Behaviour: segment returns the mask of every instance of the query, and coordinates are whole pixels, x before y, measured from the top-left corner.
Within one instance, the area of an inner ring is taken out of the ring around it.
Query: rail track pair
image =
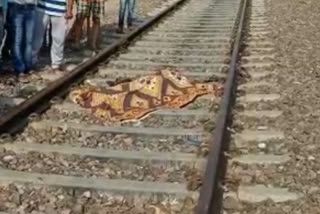
[[[222,188],[226,160],[224,155],[230,135],[228,128],[230,124],[231,112],[236,93],[237,65],[248,4],[247,0],[179,0],[173,5],[136,29],[94,57],[52,83],[18,106],[0,119],[0,134],[2,132],[0,182],[27,185],[32,191],[39,192],[38,186],[50,187],[85,191],[80,194],[73,192],[74,198],[88,197],[101,191],[110,194],[126,196],[125,201],[130,204],[137,195],[144,200],[142,207],[146,209],[162,210],[161,201],[165,211],[176,213],[194,213],[201,214],[218,213],[221,208]],[[81,109],[68,101],[65,96],[72,87],[81,84],[104,86],[118,78],[146,75],[154,66],[168,66],[186,69],[184,75],[190,78],[204,81],[212,79],[224,80],[224,94],[218,101],[209,96],[202,97],[182,110],[172,110],[168,109],[155,112],[148,118],[138,123],[127,124],[123,126],[103,126],[92,123]],[[11,213],[16,211],[20,205],[3,203],[0,211]],[[209,148],[208,154],[197,155],[205,146]],[[3,192],[10,195],[19,190],[4,189]],[[91,213],[90,208],[83,207],[81,213]],[[125,213],[135,213],[133,204]],[[75,208],[66,206],[70,213],[76,213]],[[108,206],[95,201],[99,207]],[[45,209],[33,209],[45,213]],[[187,207],[188,200],[193,202]],[[142,213],[151,213],[145,210]]]

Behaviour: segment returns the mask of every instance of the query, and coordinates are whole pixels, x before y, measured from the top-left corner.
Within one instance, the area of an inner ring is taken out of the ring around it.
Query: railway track
[[[2,185],[0,193],[0,211],[8,213],[170,213],[195,213],[202,214],[217,213],[219,208],[219,178],[224,175],[218,170],[221,164],[220,154],[223,148],[223,142],[227,140],[226,128],[235,88],[236,67],[247,1],[231,0],[202,1],[190,0],[182,5],[183,1],[176,2],[182,7],[164,17],[173,7],[151,20],[93,59],[79,66],[23,103],[0,120],[0,132],[3,133],[0,146],[0,181]],[[73,83],[72,88],[80,86],[74,84],[80,81],[81,85],[105,87],[117,79],[130,78],[148,74],[156,66],[167,66],[185,69],[184,75],[192,79],[206,81],[210,80],[225,81],[225,89],[223,97],[202,96],[185,108],[178,110],[163,109],[153,113],[144,120],[113,126],[99,125],[82,109],[66,99],[62,99]],[[132,42],[128,47],[117,52],[117,55],[109,56],[129,41]],[[14,133],[13,137],[4,133]]]

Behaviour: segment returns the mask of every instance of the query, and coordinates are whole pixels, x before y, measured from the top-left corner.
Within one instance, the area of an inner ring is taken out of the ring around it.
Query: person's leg
[[[77,18],[77,26],[75,30],[74,45],[75,47],[79,47],[80,46],[80,42],[82,37],[82,34],[83,30],[82,30],[85,19],[85,17],[79,16]]]
[[[80,33],[79,38],[83,37],[82,36],[82,29],[79,25],[80,18],[78,14],[77,13],[76,18],[72,26],[72,30],[71,28],[69,35],[70,35],[70,40],[74,45],[76,42],[77,38],[76,38],[78,33],[79,35]]]
[[[33,39],[35,24],[36,14],[35,7],[30,7],[26,9],[25,10],[24,24],[25,30],[25,35],[24,33],[25,39],[24,59],[25,63],[25,72],[27,72],[31,69],[33,64],[32,61],[32,49]]]
[[[4,38],[3,40],[4,34],[4,12],[2,8],[0,8],[0,74],[2,69],[2,68],[1,64],[2,65],[1,61],[2,59],[2,51],[4,44],[3,46],[4,40],[3,42]]]
[[[24,19],[24,9],[15,4],[13,7],[14,7],[14,19],[13,19],[15,35],[14,39],[13,52],[14,70],[16,74],[19,74],[24,72],[26,67],[25,66],[23,54],[22,49],[23,44],[23,40],[24,26],[23,27]]]
[[[51,35],[51,27],[50,20],[46,28],[43,38],[42,44],[41,51],[43,51],[43,53],[45,53],[49,51],[51,46],[52,39],[50,35]]]
[[[92,3],[92,12],[93,26],[91,32],[91,37],[90,35],[91,40],[89,42],[90,47],[94,50],[97,50],[98,48],[98,43],[100,32],[100,21],[102,10],[102,4],[101,0],[97,0],[93,2]]]
[[[128,27],[131,27],[133,22],[133,18],[134,8],[135,0],[127,0],[128,9],[127,22]]]
[[[84,26],[83,28],[83,32],[86,32],[86,34],[83,34],[87,36],[88,41],[92,41],[91,34],[92,31],[91,26],[91,21],[90,16],[89,16],[85,18]]]
[[[119,19],[118,24],[119,28],[119,32],[123,32],[124,25],[125,11],[126,0],[118,0],[120,1],[119,10]]]
[[[77,27],[76,18],[75,20],[71,27],[67,36],[66,41],[73,42],[74,42],[75,32],[75,28]],[[76,7],[78,7],[77,4],[78,6],[78,1],[76,0],[75,1]]]
[[[62,64],[63,64],[64,54],[64,46],[67,33],[67,29],[68,25],[67,26],[67,21],[64,16],[56,17],[58,16],[51,16],[52,30],[52,37],[51,56],[51,60],[52,68],[55,69],[59,69]]]
[[[1,56],[3,44],[4,32],[4,12],[1,6],[0,9],[0,54]]]
[[[14,37],[14,24],[13,3],[8,3],[8,5],[6,17],[5,29],[7,33],[3,50],[3,57],[10,59],[10,55],[11,57],[13,55],[13,51]]]
[[[86,32],[87,39],[87,43],[91,48],[92,38],[92,34],[91,23],[91,19],[94,9],[94,2],[92,1],[90,1],[88,5],[88,15],[85,19],[83,28],[83,32]]]
[[[80,46],[80,42],[82,34],[82,30],[84,22],[86,17],[88,17],[89,13],[89,2],[85,0],[78,0],[77,10],[76,25],[77,25],[75,29],[75,41],[74,46],[78,47]]]
[[[38,61],[38,55],[41,48],[44,40],[44,36],[49,22],[49,16],[44,13],[41,11],[36,11],[35,25],[34,30],[34,38],[32,42],[32,63],[34,67]]]
[[[132,0],[130,9],[131,11],[131,16],[133,21],[137,19],[137,8],[136,10],[137,6],[137,0]]]

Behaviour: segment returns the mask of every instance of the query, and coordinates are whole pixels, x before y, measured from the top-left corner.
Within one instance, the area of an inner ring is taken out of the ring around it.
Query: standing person
[[[91,28],[87,22],[87,31],[89,32],[88,39],[88,44],[90,48],[94,51],[98,50],[98,45],[100,33],[101,16],[104,11],[104,0],[78,0],[77,3],[77,15],[75,23],[76,25],[75,32],[75,36],[74,47],[78,48],[80,47],[81,33],[84,22],[86,20],[90,21],[91,16],[92,18],[92,29],[88,29]]]
[[[14,69],[15,73],[19,76],[29,72],[32,66],[32,46],[33,34],[35,23],[35,8],[36,0],[15,0],[12,7],[13,12],[14,36],[13,54],[14,56]]]
[[[50,21],[51,23],[51,28],[52,44],[50,48],[51,62],[51,71],[62,71],[63,69],[64,51],[64,47],[68,26],[67,20],[72,18],[72,8],[73,0],[38,0],[37,10],[36,17],[36,28],[34,29],[35,35],[33,42],[33,52],[32,50],[33,65],[37,64],[38,58],[38,54],[42,46],[44,38],[45,33]]]
[[[129,28],[132,26],[133,22],[133,16],[135,12],[135,0],[120,0],[119,15],[118,29],[118,33],[123,33],[124,29],[125,19],[125,17],[127,17],[126,21],[127,25]]]

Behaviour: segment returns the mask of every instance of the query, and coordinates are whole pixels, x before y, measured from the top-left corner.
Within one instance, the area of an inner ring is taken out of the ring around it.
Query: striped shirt
[[[38,3],[38,8],[44,12],[46,14],[54,16],[62,16],[66,13],[67,7],[67,0],[39,0]]]
[[[25,4],[30,5],[35,5],[36,4],[36,0],[8,0],[9,3],[13,3],[21,5],[27,5]]]

